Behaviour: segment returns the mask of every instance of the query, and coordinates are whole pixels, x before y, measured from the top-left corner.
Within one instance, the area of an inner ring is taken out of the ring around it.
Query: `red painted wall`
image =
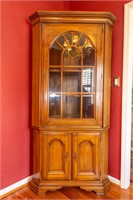
[[[110,11],[117,16],[117,21],[114,26],[113,33],[113,43],[112,66],[112,81],[114,76],[120,76],[121,81],[122,81],[123,37],[123,6],[125,2],[121,1],[116,2],[104,1],[84,1],[86,2],[81,1],[47,2],[29,2],[22,1],[20,2],[6,2],[6,1],[2,3],[2,18],[1,23],[2,33],[2,38],[1,42],[2,48],[2,68],[1,91],[2,96],[1,101],[1,112],[2,120],[1,135],[2,139],[1,148],[1,162],[2,160],[0,177],[1,183],[1,188],[3,188],[29,176],[32,172],[32,155],[31,150],[32,142],[32,138],[30,130],[31,112],[30,108],[31,100],[31,27],[27,17],[37,10],[75,10],[98,11]],[[114,88],[112,84],[111,93],[111,127],[109,135],[109,175],[110,175],[118,179],[120,178],[120,152],[121,130],[121,91],[122,87],[118,88]]]
[[[2,163],[0,176],[1,188],[4,188],[30,175],[32,166],[31,156],[31,138],[32,140],[30,129],[31,114],[30,110],[31,102],[31,25],[28,20],[29,15],[33,14],[37,10],[69,10],[69,2],[30,2],[25,1],[17,2],[2,2],[2,18],[1,22],[2,32],[2,36],[1,40],[2,44],[2,83],[1,87],[2,91],[2,113],[1,111],[2,118],[2,122],[1,135],[2,139],[1,148],[1,157]]]
[[[112,77],[111,98],[111,127],[109,133],[109,175],[114,177],[118,179],[120,179],[120,175],[121,147],[121,116],[122,96],[122,83],[123,53],[123,35],[124,15],[124,4],[128,2],[120,1],[99,1],[95,2],[90,1],[80,2],[82,1],[74,2],[76,1],[72,2],[71,3],[70,8],[71,10],[92,11],[109,11],[113,13],[117,18],[117,20],[113,28],[113,43],[112,50],[113,48],[112,55]],[[119,88],[113,87],[113,78],[119,76],[121,81],[121,85]]]

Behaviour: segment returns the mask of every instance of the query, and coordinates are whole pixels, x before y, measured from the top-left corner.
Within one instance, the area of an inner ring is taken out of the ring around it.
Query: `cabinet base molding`
[[[30,183],[30,187],[36,194],[40,195],[44,194],[48,191],[55,191],[62,188],[63,187],[81,187],[79,188],[89,192],[95,192],[98,196],[102,196],[103,195],[108,191],[110,190],[111,186],[111,184],[108,178],[103,181],[104,182],[98,181],[92,181],[91,184],[89,180],[88,182],[82,181],[42,181],[38,179],[35,178],[34,177]]]

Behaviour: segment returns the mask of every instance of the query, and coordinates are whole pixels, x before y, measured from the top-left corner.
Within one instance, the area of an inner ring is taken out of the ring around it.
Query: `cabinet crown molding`
[[[46,23],[80,23],[84,24],[91,23],[107,23],[111,25],[112,26],[115,22],[117,18],[110,12],[96,12],[72,11],[44,11],[38,10],[40,11],[36,11],[33,15],[32,14],[29,18],[33,25],[34,24],[39,22]]]

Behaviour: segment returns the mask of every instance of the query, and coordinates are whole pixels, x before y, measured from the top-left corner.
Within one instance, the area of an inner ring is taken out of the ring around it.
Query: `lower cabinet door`
[[[41,143],[42,152],[41,167],[42,165],[41,174],[42,179],[49,180],[54,180],[71,179],[71,135],[66,133],[53,133],[49,132],[51,133],[43,133],[42,136],[42,145]]]
[[[76,180],[99,180],[100,178],[100,166],[99,162],[100,148],[100,134],[98,133],[76,133],[77,134],[73,134],[73,179]]]

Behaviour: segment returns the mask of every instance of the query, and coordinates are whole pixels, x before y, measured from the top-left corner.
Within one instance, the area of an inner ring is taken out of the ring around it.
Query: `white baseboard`
[[[120,186],[120,180],[117,179],[113,177],[108,175],[108,177],[111,182],[116,184]]]
[[[33,177],[33,176],[34,175],[30,176],[13,184],[1,190],[0,191],[0,197],[18,188],[29,182],[30,182]],[[109,180],[114,183],[118,185],[120,185],[120,180],[117,179],[113,177],[108,175]]]
[[[34,175],[30,176],[15,183],[5,188],[0,190],[0,197],[16,189],[29,182],[30,182],[33,177],[33,176]]]

